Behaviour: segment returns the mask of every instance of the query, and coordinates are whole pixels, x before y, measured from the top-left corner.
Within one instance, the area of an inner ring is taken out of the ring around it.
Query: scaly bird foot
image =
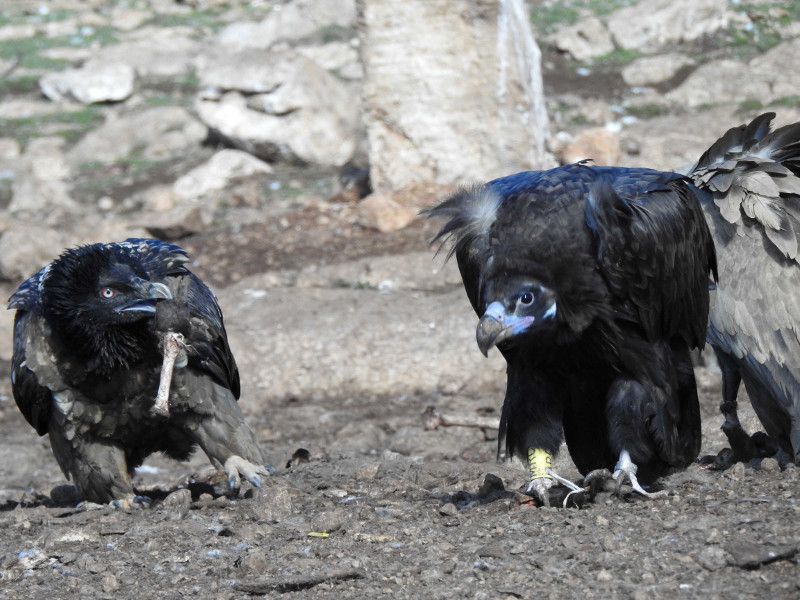
[[[267,477],[276,471],[271,465],[257,465],[239,456],[234,455],[228,458],[225,462],[223,468],[228,480],[229,489],[232,491],[238,490],[240,486],[242,477],[251,483],[256,487],[261,487],[261,482],[260,477]]]
[[[553,479],[549,477],[540,477],[531,480],[526,489],[526,492],[531,493],[546,507],[550,507],[549,492],[550,488],[554,485]]]
[[[133,509],[142,509],[147,508],[151,505],[152,499],[146,496],[134,495],[113,500],[109,504],[116,509],[125,511],[127,512]]]
[[[620,489],[625,480],[629,480],[633,490],[640,494],[652,499],[666,496],[668,492],[665,490],[653,493],[645,491],[639,483],[636,474],[638,468],[632,461],[630,455],[626,450],[622,450],[618,462],[615,467],[615,471],[612,477],[616,482],[616,492],[619,494]]]

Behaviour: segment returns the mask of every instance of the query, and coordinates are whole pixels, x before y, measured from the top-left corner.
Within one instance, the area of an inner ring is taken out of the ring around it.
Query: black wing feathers
[[[222,315],[215,296],[207,286],[194,274],[189,274],[190,284],[187,299],[187,304],[194,326],[190,335],[188,352],[190,364],[209,373],[217,382],[231,390],[234,396],[238,399],[240,395],[240,382],[238,369],[229,345]]]
[[[716,262],[713,242],[694,192],[684,180],[676,175],[636,169],[629,176],[625,169],[613,169],[609,175],[603,174],[593,185],[587,197],[587,222],[594,231],[597,248],[597,263],[614,297],[631,312],[630,319],[641,324],[649,340],[679,336],[691,347],[703,347],[709,298],[709,273],[716,279]]]
[[[32,425],[39,435],[47,434],[52,406],[52,392],[47,388],[41,385],[32,371],[26,367],[26,350],[29,322],[31,318],[31,312],[19,310],[15,316],[14,333],[14,350],[12,360],[12,390],[16,402],[25,419]]]

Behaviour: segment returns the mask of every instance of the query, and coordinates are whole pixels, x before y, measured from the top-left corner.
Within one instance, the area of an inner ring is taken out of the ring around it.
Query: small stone
[[[363,467],[355,472],[355,477],[357,480],[376,479],[380,473],[381,469],[381,464],[376,462]]]
[[[620,547],[619,541],[617,539],[614,535],[609,534],[604,537],[601,543],[604,550],[607,552],[618,550]]]
[[[714,571],[726,566],[727,562],[726,552],[720,546],[707,546],[701,551],[697,557],[698,563],[706,569],[710,571]]]
[[[761,470],[767,473],[778,473],[781,471],[779,463],[775,458],[770,457],[762,459],[761,464]]]
[[[316,514],[311,522],[311,527],[313,531],[330,533],[339,530],[344,524],[348,515],[343,511],[335,510],[333,511],[328,511]]]
[[[282,486],[275,485],[267,487],[263,487],[255,490],[254,499],[251,505],[252,510],[259,520],[274,522],[280,521],[291,515],[293,508],[292,498],[287,488]]]
[[[458,512],[458,508],[452,503],[447,503],[442,506],[439,509],[440,514],[444,516],[455,516]]]
[[[51,489],[50,496],[54,504],[61,506],[75,506],[85,499],[84,494],[75,485],[59,485]]]
[[[144,225],[148,232],[158,239],[172,241],[205,231],[211,222],[211,217],[202,205],[187,205],[177,207],[157,214],[152,222]]]
[[[598,573],[596,577],[597,581],[604,582],[610,582],[613,578],[612,574],[606,569],[601,569]]]
[[[102,584],[103,590],[107,595],[119,589],[119,583],[117,579],[113,574],[109,573],[105,573],[103,576],[103,580]]]
[[[662,525],[663,529],[667,531],[671,531],[677,529],[678,525],[677,521],[673,519],[670,519],[662,521]]]
[[[485,476],[483,483],[478,491],[478,496],[487,496],[495,492],[501,492],[505,490],[503,480],[495,474],[490,473]]]
[[[478,550],[478,556],[482,558],[494,558],[503,559],[508,556],[508,552],[502,544],[498,543],[496,544],[491,544],[484,546]]]
[[[175,520],[177,520],[185,516],[190,511],[192,499],[190,490],[186,489],[179,489],[169,494],[163,501],[163,506],[168,509],[173,509]]]
[[[359,222],[362,226],[378,230],[383,233],[405,229],[417,216],[418,210],[401,205],[389,194],[379,194],[375,193],[365,198],[358,205]]]
[[[604,128],[591,128],[583,131],[576,135],[574,139],[563,147],[560,151],[560,158],[563,163],[568,164],[588,159],[599,165],[613,165],[618,163],[620,158],[620,140],[617,134]]]
[[[238,562],[238,566],[243,574],[261,574],[268,571],[269,568],[273,561],[273,557],[268,553],[261,550],[253,550],[247,554]]]
[[[744,464],[740,462],[735,464],[734,464],[732,468],[728,470],[726,474],[731,477],[735,479],[739,479],[745,476],[746,472],[746,468]]]

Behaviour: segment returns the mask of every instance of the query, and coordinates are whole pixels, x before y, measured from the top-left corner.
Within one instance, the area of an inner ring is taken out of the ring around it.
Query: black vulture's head
[[[519,276],[513,276],[488,282],[484,295],[486,302],[486,309],[478,324],[476,335],[479,348],[486,356],[490,347],[497,346],[510,345],[546,336],[555,330],[558,310],[555,292],[535,278]]]
[[[74,350],[102,370],[127,365],[143,353],[142,342],[149,334],[143,320],[155,315],[157,302],[174,296],[165,283],[155,280],[138,254],[122,244],[95,244],[66,251],[50,265],[41,284],[42,308],[47,319],[56,334]]]

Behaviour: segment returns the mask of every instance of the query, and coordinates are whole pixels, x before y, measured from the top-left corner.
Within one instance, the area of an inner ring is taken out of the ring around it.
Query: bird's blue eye
[[[110,299],[116,296],[117,293],[115,289],[108,287],[104,287],[100,289],[99,294],[102,298],[106,299]]]
[[[520,295],[519,300],[520,304],[525,305],[529,305],[533,303],[534,297],[532,293],[530,292],[525,292]]]

